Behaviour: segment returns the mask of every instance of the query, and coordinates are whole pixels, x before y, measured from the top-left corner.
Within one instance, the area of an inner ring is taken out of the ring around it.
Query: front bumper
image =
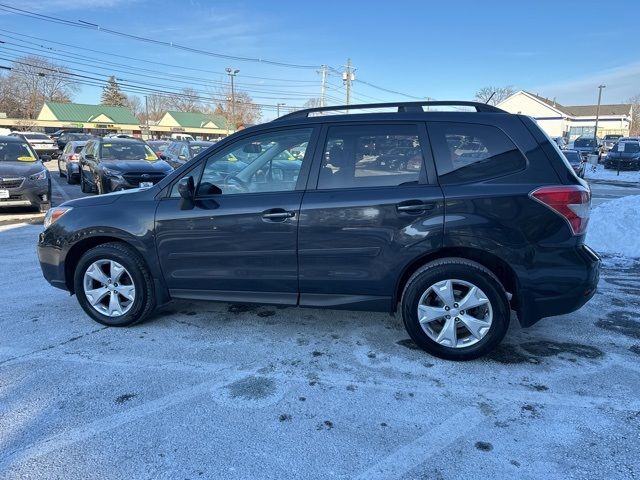
[[[536,273],[536,277],[541,278],[553,276],[554,270],[561,282],[553,286],[554,290],[561,286],[565,287],[560,295],[552,295],[547,292],[541,293],[537,285],[523,286],[519,292],[519,304],[517,308],[518,317],[522,326],[527,327],[533,325],[542,318],[567,314],[576,311],[591,299],[596,292],[599,280],[601,260],[597,253],[585,245],[581,245],[571,252],[567,252],[566,257],[570,263],[566,265],[547,265],[548,272],[542,270]],[[564,278],[560,277],[564,274]]]
[[[50,231],[45,231],[40,233],[37,248],[37,252],[42,272],[45,279],[53,286],[61,289],[68,290],[65,280],[65,269],[63,260],[61,247],[57,241],[55,235],[52,235]]]
[[[5,199],[0,199],[0,208],[9,207],[37,207],[51,203],[51,196],[49,179],[42,181],[32,181],[26,178],[19,187],[11,188],[6,188],[0,185],[0,189],[5,189],[9,191],[9,198]]]
[[[127,174],[120,176],[108,176],[104,177],[105,184],[108,184],[110,191],[115,191],[138,188],[140,187],[140,183],[147,182],[153,183],[154,185],[163,179],[167,175],[165,174],[150,175],[146,177],[141,175]]]

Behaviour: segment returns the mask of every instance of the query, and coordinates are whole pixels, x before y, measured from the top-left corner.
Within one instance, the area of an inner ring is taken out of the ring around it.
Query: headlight
[[[37,173],[29,176],[29,179],[35,181],[43,180],[47,178],[47,171],[46,169],[39,172]]]
[[[72,210],[72,207],[67,207],[62,206],[58,207],[50,208],[47,212],[44,219],[44,228],[46,229],[54,223],[63,215],[68,212]]]
[[[110,169],[105,167],[105,168],[102,169],[105,175],[114,177],[118,177],[122,175],[122,172],[115,170]]]

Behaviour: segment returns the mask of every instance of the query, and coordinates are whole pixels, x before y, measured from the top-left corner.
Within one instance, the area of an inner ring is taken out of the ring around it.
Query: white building
[[[597,105],[569,106],[564,106],[555,101],[521,90],[499,103],[497,107],[511,113],[523,114],[533,117],[542,128],[552,137],[563,136],[572,140],[582,135],[593,135],[595,126]],[[617,104],[609,105],[601,104],[598,119],[598,136],[602,138],[605,134],[619,134],[628,135],[631,123],[632,113],[632,104]]]

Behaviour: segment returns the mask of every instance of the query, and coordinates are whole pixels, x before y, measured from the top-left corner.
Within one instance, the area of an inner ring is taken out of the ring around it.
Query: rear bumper
[[[596,292],[599,279],[601,259],[592,249],[584,244],[576,248],[572,261],[578,260],[581,264],[572,266],[573,272],[580,271],[580,277],[576,276],[573,285],[558,295],[541,294],[533,285],[529,287],[523,286],[519,291],[519,303],[517,310],[519,321],[523,327],[531,326],[542,318],[567,314],[576,311],[591,299]],[[562,270],[562,265],[551,270]],[[553,276],[553,271],[547,273]]]

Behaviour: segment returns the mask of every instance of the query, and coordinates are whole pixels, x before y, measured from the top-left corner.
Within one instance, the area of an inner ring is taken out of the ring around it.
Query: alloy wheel
[[[481,289],[467,281],[455,279],[447,279],[431,285],[420,297],[417,310],[419,323],[424,332],[434,341],[443,346],[451,348],[462,348],[476,344],[485,337],[490,330],[493,318],[493,310],[489,299]]]
[[[119,317],[126,314],[132,307],[135,299],[135,286],[131,276],[124,266],[114,260],[102,259],[92,263],[85,272],[83,280],[84,293],[88,302],[98,313],[110,317]]]

